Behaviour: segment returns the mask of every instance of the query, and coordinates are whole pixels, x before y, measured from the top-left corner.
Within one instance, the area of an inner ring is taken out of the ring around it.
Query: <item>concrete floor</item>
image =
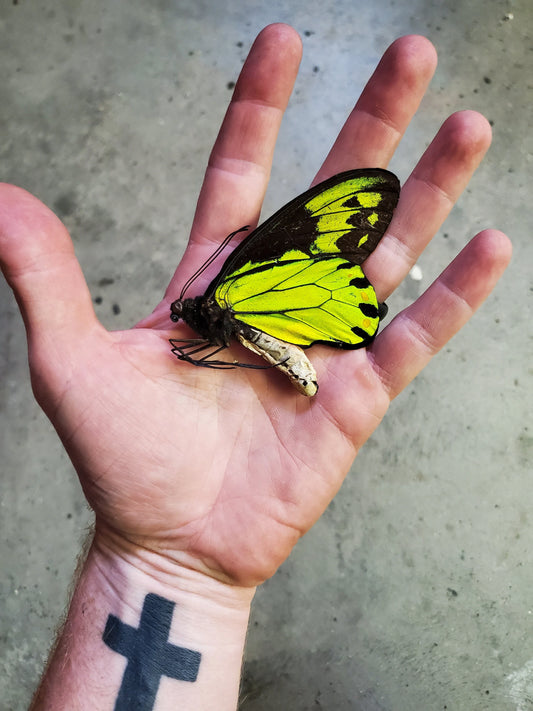
[[[305,53],[298,84],[281,133],[265,215],[306,186],[382,51],[397,35],[413,32],[425,34],[437,45],[441,63],[428,94],[391,167],[403,180],[447,113],[466,107],[482,111],[493,123],[495,138],[489,155],[446,224],[421,259],[422,282],[407,280],[390,303],[393,313],[415,298],[473,233],[489,225],[505,229],[514,240],[515,257],[506,277],[473,321],[395,403],[382,426],[364,449],[337,499],[279,572],[257,593],[246,656],[244,710],[424,711],[451,710],[527,711],[533,708],[533,517],[530,510],[532,468],[531,373],[531,216],[533,3],[529,0],[375,0],[371,4],[349,0],[234,0],[50,0],[5,0],[0,6],[0,179],[23,185],[56,210],[70,228],[102,321],[110,328],[126,327],[153,308],[185,243],[206,160],[247,48],[260,28],[277,19],[291,23],[303,34]],[[28,378],[23,328],[10,290],[0,283],[1,530],[0,551],[0,709],[26,709],[62,611],[80,543],[91,518],[69,462],[47,420],[34,403]]]

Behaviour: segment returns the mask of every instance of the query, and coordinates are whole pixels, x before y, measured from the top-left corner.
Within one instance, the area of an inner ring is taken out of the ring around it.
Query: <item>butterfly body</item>
[[[282,370],[301,393],[311,397],[318,391],[316,372],[304,353],[299,347],[271,336],[236,319],[231,308],[221,308],[214,298],[203,296],[175,301],[172,305],[172,320],[181,319],[202,337],[198,339],[171,340],[174,354],[180,359],[196,365],[208,367],[253,367],[248,364],[215,361],[211,358],[213,351],[204,360],[192,357],[212,346],[224,349],[229,346],[232,338],[236,338],[245,347],[264,358],[269,364]]]
[[[229,345],[232,337],[284,372],[301,392],[312,396],[316,391],[316,373],[301,349],[320,343],[344,349],[360,348],[369,344],[375,336],[384,311],[360,265],[376,246],[387,228],[399,195],[399,182],[393,174],[380,169],[348,171],[334,176],[294,199],[248,235],[230,255],[203,295],[193,298],[179,298],[171,304],[171,319],[185,321],[201,338],[183,341],[172,340],[173,351],[179,359],[206,367],[259,367],[241,363],[217,360],[212,357]]]

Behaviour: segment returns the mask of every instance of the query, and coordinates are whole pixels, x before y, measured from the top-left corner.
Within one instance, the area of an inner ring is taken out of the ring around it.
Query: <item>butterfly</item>
[[[170,340],[172,351],[179,359],[197,366],[216,368],[261,368],[275,366],[287,375],[295,387],[304,395],[313,396],[319,390],[315,370],[302,349],[318,343],[345,349],[366,347],[376,335],[380,320],[386,313],[386,306],[378,302],[373,288],[360,266],[376,247],[387,228],[399,198],[400,186],[396,175],[382,169],[359,169],[340,173],[314,186],[288,203],[244,238],[229,256],[203,295],[185,299],[185,292],[200,273],[207,268],[240,230],[229,235],[215,252],[185,284],[178,299],[171,304],[171,321],[182,320],[198,334],[199,338]],[[215,356],[229,346],[232,338],[265,359],[269,366],[219,360]]]

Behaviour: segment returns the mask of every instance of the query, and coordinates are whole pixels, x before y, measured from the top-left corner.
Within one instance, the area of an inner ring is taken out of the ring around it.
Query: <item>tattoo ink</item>
[[[113,615],[108,616],[103,636],[104,643],[114,651],[126,657],[128,661],[115,706],[113,711],[152,711],[162,675],[177,680],[192,682],[196,681],[201,658],[201,653],[170,644],[168,639],[175,603],[150,592],[145,598],[138,629],[128,625]]]

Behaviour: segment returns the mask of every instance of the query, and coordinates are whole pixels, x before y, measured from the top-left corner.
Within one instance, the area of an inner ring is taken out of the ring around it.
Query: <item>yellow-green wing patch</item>
[[[320,342],[343,348],[358,348],[370,342],[376,333],[379,324],[378,305],[374,290],[364,275],[360,267],[336,256],[327,260],[307,259],[285,264],[272,262],[233,277],[222,283],[215,293],[215,298],[221,307],[231,309],[235,318],[274,337],[305,347]]]

